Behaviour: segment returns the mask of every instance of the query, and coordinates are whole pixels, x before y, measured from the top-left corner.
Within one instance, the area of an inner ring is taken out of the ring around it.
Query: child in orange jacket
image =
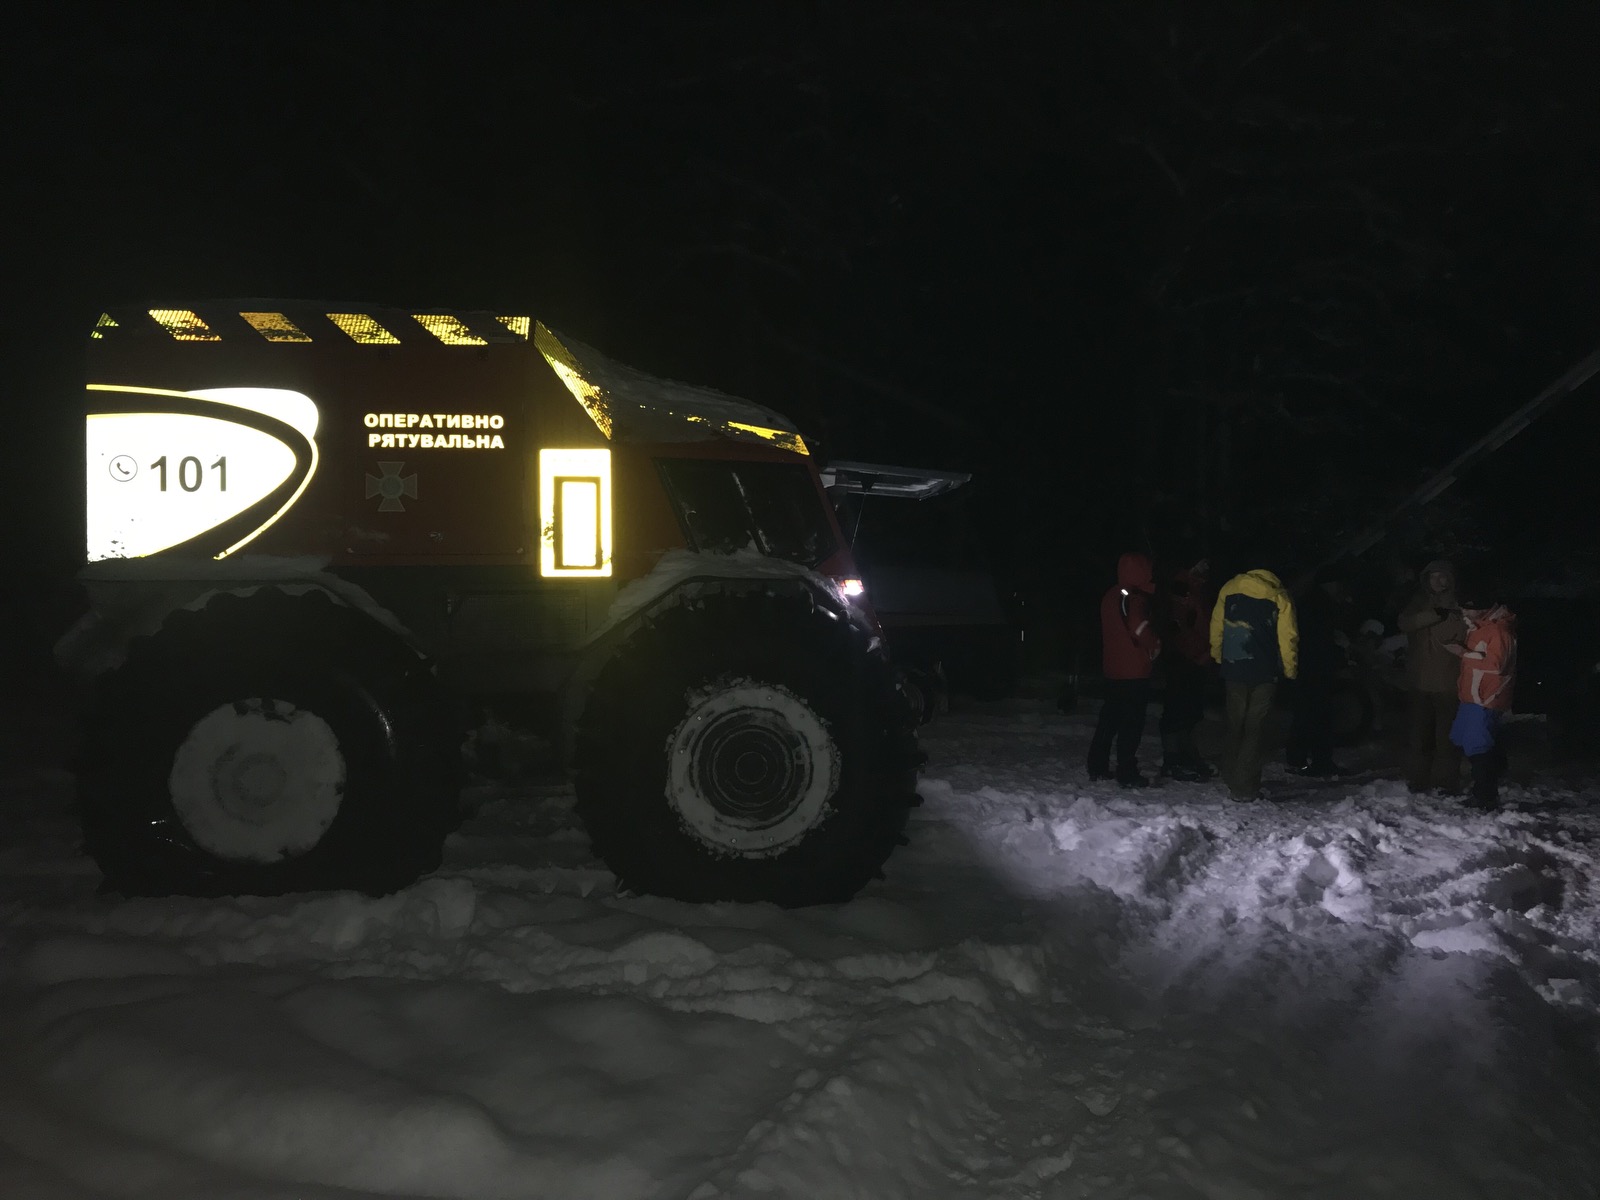
[[[1448,649],[1461,659],[1457,693],[1459,705],[1449,736],[1467,758],[1472,770],[1472,806],[1488,810],[1499,806],[1498,782],[1505,769],[1505,753],[1499,742],[1499,726],[1512,704],[1516,670],[1515,615],[1490,592],[1464,593],[1460,603],[1467,631],[1463,642],[1450,644]]]

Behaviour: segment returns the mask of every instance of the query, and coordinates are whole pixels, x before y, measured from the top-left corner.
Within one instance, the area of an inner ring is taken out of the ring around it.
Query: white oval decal
[[[297,473],[296,451],[278,436],[229,417],[240,410],[263,412],[261,397],[244,388],[191,395],[190,399],[213,410],[216,415],[167,411],[90,412],[86,422],[87,488],[87,556],[90,561],[148,556],[196,539],[263,502]],[[315,405],[299,393],[282,393],[276,407],[289,411],[263,413],[308,435],[315,433]]]

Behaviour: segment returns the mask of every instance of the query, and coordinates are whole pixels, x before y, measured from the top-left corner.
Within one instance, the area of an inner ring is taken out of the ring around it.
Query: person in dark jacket
[[[1213,665],[1209,645],[1210,598],[1208,592],[1209,564],[1203,559],[1191,567],[1177,572],[1168,582],[1165,597],[1161,663],[1167,676],[1160,725],[1163,754],[1161,774],[1182,781],[1197,781],[1211,778],[1216,771],[1201,755],[1193,733],[1204,716],[1205,694]]]
[[[1144,787],[1148,782],[1139,772],[1137,753],[1145,724],[1153,665],[1160,651],[1160,639],[1152,623],[1151,602],[1154,589],[1153,567],[1148,555],[1125,552],[1118,561],[1117,584],[1105,593],[1101,605],[1105,694],[1090,747],[1087,765],[1090,778],[1097,780],[1111,777],[1110,754],[1114,740],[1117,755],[1115,778],[1123,787]]]
[[[1220,666],[1227,697],[1227,737],[1222,773],[1231,795],[1238,800],[1253,800],[1261,797],[1262,729],[1280,678],[1294,679],[1298,671],[1298,627],[1293,603],[1278,577],[1269,570],[1259,569],[1238,574],[1223,587],[1213,610],[1211,622],[1211,653]]]
[[[1460,793],[1461,757],[1449,734],[1458,707],[1457,692],[1460,663],[1450,647],[1461,642],[1467,631],[1456,596],[1456,572],[1450,561],[1436,560],[1425,566],[1418,589],[1399,614],[1398,627],[1407,635],[1406,676],[1409,704],[1407,783],[1413,794],[1437,789],[1446,794]]]
[[[1348,592],[1336,580],[1325,580],[1310,589],[1296,609],[1299,636],[1298,673],[1290,699],[1292,717],[1287,748],[1288,767],[1297,774],[1310,777],[1336,776],[1343,773],[1333,759],[1333,697],[1337,673],[1345,658],[1338,641],[1340,617],[1348,599]]]

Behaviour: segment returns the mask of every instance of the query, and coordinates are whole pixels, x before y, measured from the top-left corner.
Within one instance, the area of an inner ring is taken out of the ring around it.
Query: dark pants
[[[1132,776],[1138,773],[1137,750],[1144,731],[1150,688],[1149,680],[1107,680],[1105,695],[1089,750],[1087,766],[1091,775],[1110,775],[1110,755],[1113,739],[1117,746],[1117,777]]]
[[[1409,697],[1407,784],[1413,792],[1424,792],[1436,787],[1453,793],[1460,788],[1461,751],[1450,740],[1450,729],[1459,705],[1455,696],[1447,693],[1430,693],[1413,691]]]
[[[1502,747],[1497,744],[1486,753],[1468,756],[1472,780],[1472,804],[1477,808],[1490,809],[1498,807],[1499,801],[1498,786],[1506,768],[1506,757]]]
[[[1291,705],[1291,724],[1287,747],[1287,760],[1290,767],[1296,768],[1308,766],[1314,770],[1331,768],[1333,748],[1333,676],[1302,675],[1292,684]]]
[[[1166,663],[1167,679],[1163,707],[1159,725],[1164,757],[1168,764],[1200,765],[1202,760],[1194,739],[1194,731],[1203,718],[1208,674],[1205,667],[1184,658],[1172,657]]]
[[[1276,690],[1276,682],[1258,683],[1231,682],[1226,682],[1227,733],[1222,773],[1231,794],[1237,799],[1252,799],[1260,793],[1262,766],[1262,730]]]

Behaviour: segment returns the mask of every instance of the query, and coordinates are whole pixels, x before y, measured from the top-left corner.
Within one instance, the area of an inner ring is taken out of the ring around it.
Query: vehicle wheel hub
[[[174,808],[187,832],[201,848],[228,860],[268,863],[305,853],[319,842],[338,813],[344,794],[346,767],[336,734],[322,717],[281,700],[254,698],[221,705],[197,721],[175,754],[168,784]]]
[[[744,682],[718,685],[692,698],[688,713],[668,740],[667,798],[692,834],[716,849],[750,855],[775,854],[802,838],[826,813],[838,779],[839,753],[827,726],[806,701],[782,686]]]

